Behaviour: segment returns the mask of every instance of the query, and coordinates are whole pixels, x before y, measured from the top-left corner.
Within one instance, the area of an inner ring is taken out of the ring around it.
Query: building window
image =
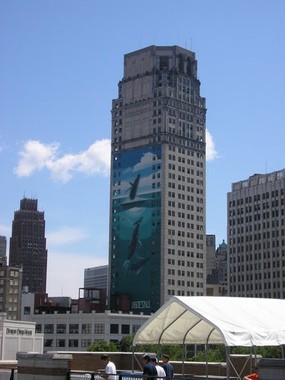
[[[56,330],[57,334],[65,334],[66,332],[66,324],[57,324]]]
[[[81,331],[82,334],[91,334],[92,332],[92,325],[90,324],[82,324]]]
[[[119,332],[119,325],[117,324],[110,324],[110,333],[113,334],[118,334]]]
[[[69,333],[72,334],[78,334],[79,332],[79,324],[70,324],[69,327]],[[70,345],[69,347],[71,347]],[[78,347],[77,345],[76,347]]]
[[[105,325],[103,324],[97,323],[99,324],[94,324],[94,334],[104,334],[105,332]]]
[[[52,324],[45,324],[44,327],[44,333],[47,334],[53,334],[54,332],[54,325]]]
[[[53,339],[45,339],[44,342],[44,347],[52,347],[53,343]]]
[[[42,331],[42,325],[40,324],[36,324],[35,331],[37,333],[41,333]]]
[[[126,335],[130,334],[130,326],[125,324],[122,324],[121,329],[121,333],[124,334],[128,334]]]
[[[56,339],[56,347],[65,347],[65,339]]]
[[[78,347],[78,339],[69,339],[69,347]]]
[[[30,315],[31,310],[30,306],[25,306],[24,309],[24,315]]]
[[[91,344],[91,339],[81,339],[81,347],[85,348],[90,346]]]
[[[142,325],[133,325],[132,328],[132,332],[133,334],[137,332],[141,326]]]
[[[160,59],[160,70],[167,69],[169,69],[169,57],[165,56],[161,56]]]

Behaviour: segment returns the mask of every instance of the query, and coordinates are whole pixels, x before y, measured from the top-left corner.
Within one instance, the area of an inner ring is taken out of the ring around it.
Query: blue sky
[[[178,45],[196,52],[202,96],[206,97],[208,138],[207,159],[207,233],[216,235],[218,244],[226,237],[226,196],[233,182],[248,178],[252,174],[284,169],[285,107],[283,90],[285,86],[285,0],[241,0],[151,0],[107,0],[103,1],[89,0],[1,0],[0,5],[0,166],[1,173],[0,200],[0,233],[9,240],[14,211],[19,209],[21,200],[24,196],[38,199],[39,210],[45,212],[48,255],[48,292],[50,296],[63,295],[78,297],[78,287],[83,287],[84,268],[106,264],[108,259],[110,140],[111,118],[111,100],[117,97],[117,85],[123,74],[123,54],[151,45]]]

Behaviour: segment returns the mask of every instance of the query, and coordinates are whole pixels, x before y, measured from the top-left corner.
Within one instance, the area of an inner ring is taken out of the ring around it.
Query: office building
[[[102,265],[104,266],[100,266],[88,268],[84,269],[84,288],[90,288],[105,289],[107,292],[108,274],[108,265]]]
[[[43,353],[43,342],[44,338],[43,334],[36,334],[35,327],[36,323],[33,322],[15,321],[8,319],[6,313],[0,313],[0,361],[16,361],[18,351],[19,352],[24,352]],[[8,374],[4,373],[3,368],[1,371],[1,379],[8,378]],[[11,373],[10,379],[15,378]]]
[[[177,46],[150,46],[143,49],[124,55],[124,75],[118,86],[118,97],[112,101],[112,132],[109,259],[110,267],[110,286],[109,297],[111,310],[119,310],[150,313],[155,311],[173,295],[190,296],[205,294],[206,271],[205,210],[205,188],[206,184],[205,157],[205,135],[206,111],[205,98],[200,96],[200,82],[197,75],[197,64],[195,53]]]
[[[5,236],[0,236],[0,313],[6,313],[6,318],[10,320],[19,320],[21,315],[21,300],[22,278],[22,267],[15,267],[7,266],[7,258],[6,253],[7,241]]]
[[[223,241],[214,252],[214,257],[213,264],[210,271],[207,271],[207,290],[206,292],[207,296],[227,296],[228,292],[227,271],[227,245],[224,240]],[[210,242],[214,240],[215,242],[215,235],[207,235],[207,238],[210,237],[210,239],[208,242],[211,246],[207,246],[207,259],[208,259],[208,255],[209,251],[208,250],[212,248]]]
[[[212,235],[208,234],[206,236],[206,272],[207,276],[213,272],[211,271],[215,268],[216,248],[216,236],[211,234]]]
[[[270,298],[285,298],[285,182],[285,169],[267,174],[255,174],[244,180],[232,184],[232,189],[227,196],[228,218],[228,268],[229,296],[236,296]]]
[[[79,305],[81,308],[80,303],[86,303],[87,309],[101,311],[105,310],[107,306],[107,299],[108,277],[108,265],[102,265],[104,266],[93,267],[84,269],[84,288],[79,289]]]
[[[0,266],[3,265],[7,265],[7,258],[6,254],[7,246],[7,241],[5,236],[0,236]]]
[[[41,312],[35,305],[36,299],[33,294],[23,294],[22,307],[22,320],[27,321],[36,322],[36,332],[44,334],[44,351],[60,350],[61,351],[85,351],[94,341],[118,342],[125,336],[136,333],[141,326],[149,319],[149,315],[133,314],[113,313],[108,310],[101,312],[95,311],[86,313],[81,310],[76,312],[68,311],[57,311]]]
[[[22,268],[16,267],[6,266],[0,266],[0,313],[6,313],[6,318],[12,320],[20,320],[21,316],[21,300],[22,278]]]
[[[23,275],[22,286],[28,289],[29,292],[38,293],[46,293],[47,256],[45,232],[45,225],[44,212],[38,211],[37,204],[38,203],[37,199],[33,199],[23,198],[20,203],[20,210],[15,211],[12,226],[12,236],[10,239],[10,243],[9,266],[15,266],[22,267],[23,271]]]

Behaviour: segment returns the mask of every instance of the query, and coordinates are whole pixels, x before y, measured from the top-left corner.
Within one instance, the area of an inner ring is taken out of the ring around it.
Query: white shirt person
[[[109,355],[105,354],[101,356],[101,359],[105,364],[104,374],[100,373],[100,374],[104,379],[109,380],[117,380],[116,371],[117,373],[115,364],[111,361]]]
[[[157,379],[160,380],[165,380],[166,376],[165,370],[158,364],[158,359],[155,357],[151,357],[150,361],[152,362],[155,367],[157,371]]]

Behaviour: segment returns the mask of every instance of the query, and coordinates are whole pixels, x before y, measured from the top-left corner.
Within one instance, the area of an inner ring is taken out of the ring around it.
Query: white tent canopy
[[[223,344],[227,346],[275,346],[285,344],[285,300],[273,299],[248,298],[234,297],[178,297],[174,296],[167,302],[139,329],[134,338],[133,345],[144,344],[159,344],[163,345],[186,344]]]

